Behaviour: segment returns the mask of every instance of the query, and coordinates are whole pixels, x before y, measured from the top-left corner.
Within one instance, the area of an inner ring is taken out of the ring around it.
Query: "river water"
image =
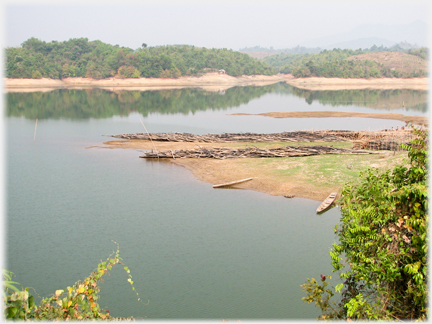
[[[6,93],[6,180],[5,255],[6,267],[16,274],[15,280],[34,289],[39,296],[46,296],[85,277],[116,248],[114,241],[120,245],[120,255],[131,270],[135,287],[143,302],[139,302],[131,288],[122,267],[115,267],[102,285],[100,305],[108,308],[113,316],[129,316],[152,319],[314,319],[319,313],[318,309],[301,301],[303,294],[300,285],[309,278],[331,273],[329,251],[335,240],[333,229],[341,215],[336,207],[321,215],[316,215],[315,211],[319,202],[298,198],[288,199],[245,190],[213,189],[211,184],[200,182],[188,170],[166,162],[148,161],[138,158],[140,152],[133,150],[113,150],[94,147],[110,139],[101,135],[144,132],[140,119],[144,122],[149,132],[187,132],[197,134],[231,132],[277,132],[310,129],[382,129],[404,125],[400,121],[353,118],[278,119],[255,116],[229,116],[237,112],[258,113],[276,111],[329,110],[371,112],[393,112],[427,116],[427,97],[425,92],[404,90],[390,91],[355,91],[309,92],[281,84],[263,87],[237,87],[221,92],[209,92],[194,88],[159,91],[134,91],[117,93],[99,90],[56,90],[51,92]]]

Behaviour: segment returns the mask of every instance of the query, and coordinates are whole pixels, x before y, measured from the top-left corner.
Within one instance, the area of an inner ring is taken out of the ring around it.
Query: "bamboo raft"
[[[376,153],[371,151],[337,148],[330,146],[301,146],[297,147],[287,146],[283,147],[268,149],[262,149],[255,147],[251,147],[235,149],[231,148],[202,148],[204,147],[188,150],[183,150],[149,151],[140,156],[140,158],[190,158],[211,158],[218,159],[241,158],[249,158],[290,157],[305,156],[327,154],[371,154]]]
[[[351,141],[355,143],[353,149],[388,150],[401,150],[399,144],[403,143],[408,144],[413,138],[412,132],[408,130],[400,131],[359,131],[337,130],[325,130],[321,131],[298,131],[266,134],[254,133],[230,133],[216,134],[196,135],[188,133],[140,133],[132,134],[104,135],[116,138],[134,140],[145,140],[169,142],[223,143],[244,142],[334,142]]]

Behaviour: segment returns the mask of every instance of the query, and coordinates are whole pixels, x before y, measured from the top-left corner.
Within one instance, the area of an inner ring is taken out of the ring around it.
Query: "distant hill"
[[[312,76],[327,77],[350,78],[364,78],[395,77],[399,78],[406,77],[422,77],[427,76],[427,62],[428,52],[426,48],[411,50],[407,53],[387,51],[379,51],[378,47],[374,46],[368,51],[344,49],[324,50],[318,54],[277,54],[262,59],[277,69],[281,73],[288,73],[292,74],[296,77],[308,77]]]
[[[259,51],[253,51],[255,52],[249,51],[240,51],[240,53],[243,53],[248,55],[252,57],[260,60],[265,58],[266,57],[274,55],[275,55],[279,54],[275,52]]]
[[[419,46],[417,47],[427,46],[428,42],[428,25],[424,22],[419,20],[412,23],[406,24],[391,25],[375,24],[365,24],[358,26],[347,32],[319,38],[304,42],[300,45],[307,47],[320,47],[324,49],[343,48],[357,49],[360,48],[369,47],[373,45],[380,46],[382,45],[387,47],[404,41]],[[369,43],[369,41],[365,43],[368,38],[372,41],[373,37],[377,43],[373,44]],[[348,43],[351,47],[346,47]],[[361,46],[362,42],[366,45]]]
[[[427,71],[427,61],[417,56],[405,53],[395,52],[379,52],[375,53],[370,53],[351,56],[345,59],[347,60],[360,61],[374,61],[378,63],[385,69],[392,71],[397,71],[404,75],[410,75],[415,76],[420,73]]]
[[[386,39],[375,37],[371,37],[367,38],[361,38],[349,41],[341,42],[332,44],[325,46],[325,49],[332,49],[336,48],[345,49],[360,49],[358,48],[364,49],[369,48],[375,45],[380,46],[387,47],[391,47],[395,45],[396,45],[395,42],[390,41]]]
[[[240,52],[248,54],[252,56],[256,55],[258,55],[253,53],[266,53],[268,54],[264,56],[267,56],[275,54],[297,54],[314,53],[318,53],[324,49],[317,47],[311,48],[300,46],[298,46],[290,48],[279,49],[275,49],[272,47],[268,48],[264,48],[260,46],[256,46],[254,47],[248,47],[239,49]]]

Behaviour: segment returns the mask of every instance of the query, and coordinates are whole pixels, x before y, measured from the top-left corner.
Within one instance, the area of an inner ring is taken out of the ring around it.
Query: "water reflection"
[[[425,115],[428,109],[427,102],[427,92],[415,90],[351,90],[329,91],[314,91],[299,89],[284,83],[279,83],[260,87],[250,86],[245,87],[241,86],[231,88],[221,92],[212,92],[199,88],[191,88],[145,91],[119,91],[114,92],[100,89],[74,90],[60,89],[49,92],[6,93],[6,117],[24,117],[30,119],[70,119],[109,118],[115,116],[127,116],[135,111],[146,117],[150,114],[181,114],[186,115],[200,111],[232,110],[264,96],[273,96],[272,104],[256,113],[285,110],[296,111],[316,109],[313,103],[317,103],[322,107],[328,105],[351,110],[355,107],[365,107],[377,111],[388,110],[417,115]],[[293,102],[287,109],[286,102]]]
[[[304,98],[307,103],[311,104],[316,101],[324,105],[339,106],[353,106],[367,107],[382,110],[387,110],[404,109],[410,111],[427,112],[427,91],[411,90],[406,89],[384,90],[353,90],[323,91],[315,91],[292,88],[292,94],[298,97]]]

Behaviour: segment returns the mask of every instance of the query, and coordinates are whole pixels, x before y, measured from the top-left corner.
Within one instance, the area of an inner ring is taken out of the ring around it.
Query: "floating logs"
[[[251,147],[235,149],[231,148],[199,148],[188,150],[174,150],[160,151],[156,152],[152,150],[141,155],[140,158],[211,158],[218,159],[241,158],[249,158],[288,157],[305,156],[325,154],[370,154],[375,152],[368,151],[338,148],[330,146],[301,146],[297,147],[289,146],[284,147],[267,149],[267,148],[262,149],[255,147]]]

